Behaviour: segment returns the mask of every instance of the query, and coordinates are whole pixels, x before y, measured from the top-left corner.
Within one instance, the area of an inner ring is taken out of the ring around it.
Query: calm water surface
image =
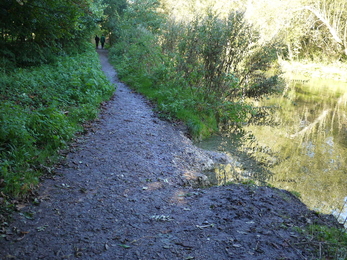
[[[347,166],[347,83],[319,79],[306,82],[292,81],[283,96],[271,98],[258,103],[259,106],[279,107],[273,115],[264,124],[260,124],[247,126],[242,134],[229,133],[223,136],[217,136],[197,144],[202,148],[210,150],[216,150],[231,154],[241,154],[250,155],[254,158],[249,160],[247,165],[258,173],[247,173],[248,177],[269,183],[276,187],[300,193],[302,201],[312,209],[325,213],[335,213],[343,222],[347,216]],[[219,184],[235,180],[235,168],[216,170],[215,177]]]

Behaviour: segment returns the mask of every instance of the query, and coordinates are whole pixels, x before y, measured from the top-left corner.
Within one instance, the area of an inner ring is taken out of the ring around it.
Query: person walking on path
[[[95,39],[96,49],[98,49],[99,41],[100,39],[96,34]]]
[[[103,50],[105,42],[105,37],[102,35],[100,40],[102,48]]]

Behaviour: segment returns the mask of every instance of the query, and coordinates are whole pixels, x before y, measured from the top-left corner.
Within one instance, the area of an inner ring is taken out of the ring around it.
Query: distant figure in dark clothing
[[[100,38],[96,35],[95,37],[96,49],[98,49],[99,42]]]
[[[100,40],[102,48],[103,50],[105,42],[105,37],[102,35]]]

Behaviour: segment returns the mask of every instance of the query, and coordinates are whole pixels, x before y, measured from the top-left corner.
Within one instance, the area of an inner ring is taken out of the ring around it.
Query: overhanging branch
[[[343,41],[342,40],[339,36],[337,31],[332,27],[327,19],[317,10],[309,6],[305,6],[300,9],[308,10],[314,14],[328,29],[334,40],[338,43],[342,45],[343,45]]]

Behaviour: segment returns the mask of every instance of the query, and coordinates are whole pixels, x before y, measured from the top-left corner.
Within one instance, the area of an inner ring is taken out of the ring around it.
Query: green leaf
[[[128,245],[124,244],[120,244],[118,245],[126,249],[132,248]]]

